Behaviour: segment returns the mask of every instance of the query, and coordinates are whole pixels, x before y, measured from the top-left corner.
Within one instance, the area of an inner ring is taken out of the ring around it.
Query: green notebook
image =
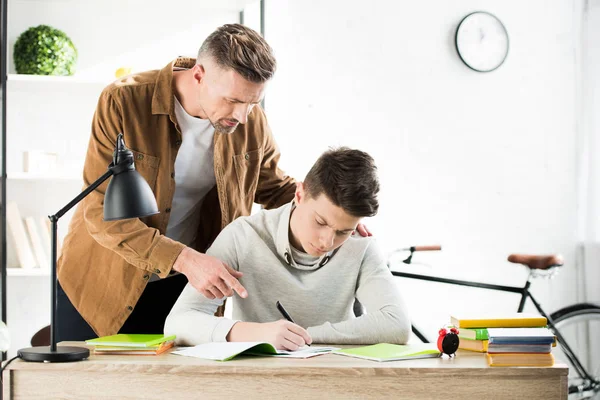
[[[160,334],[119,334],[115,335],[100,337],[95,339],[87,340],[86,343],[90,345],[105,346],[131,347],[142,348],[154,347],[166,341],[174,340],[176,336],[175,335],[167,336]]]
[[[440,352],[435,344],[423,344],[401,345],[383,343],[373,345],[355,348],[345,349],[333,352],[336,354],[371,360],[378,361],[391,361],[424,358],[431,358],[440,357]]]

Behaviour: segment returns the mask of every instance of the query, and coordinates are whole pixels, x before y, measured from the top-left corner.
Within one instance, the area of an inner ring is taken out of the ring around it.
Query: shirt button
[[[175,144],[176,146],[180,146],[182,143],[182,141],[180,140],[176,140]]]
[[[153,271],[157,274],[160,274],[161,272],[161,270],[160,269],[156,269]]]
[[[139,160],[141,160],[145,157],[144,156],[143,154],[137,154],[137,157],[135,157]]]
[[[143,278],[144,280],[148,280],[149,278],[149,274],[145,274]]]
[[[132,311],[133,309],[133,307],[132,306],[128,306],[127,309],[128,311]]]
[[[165,212],[169,213],[171,210],[171,208],[166,208]]]
[[[250,157],[248,153],[245,154],[245,159],[248,160],[249,160]]]

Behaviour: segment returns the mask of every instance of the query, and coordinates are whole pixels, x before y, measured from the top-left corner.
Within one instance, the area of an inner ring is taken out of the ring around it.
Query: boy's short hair
[[[198,52],[197,63],[206,55],[212,57],[218,66],[227,69],[232,69],[248,81],[255,83],[264,83],[271,79],[276,69],[276,61],[271,48],[261,35],[255,31],[241,24],[226,24],[217,29],[206,38]]]
[[[345,147],[331,149],[321,155],[309,171],[304,181],[304,186],[306,193],[315,200],[320,194],[325,194],[331,202],[345,210],[348,214],[358,217],[368,217],[373,216],[377,213],[379,204],[377,197],[380,188],[377,173],[377,168],[372,157],[365,152]]]

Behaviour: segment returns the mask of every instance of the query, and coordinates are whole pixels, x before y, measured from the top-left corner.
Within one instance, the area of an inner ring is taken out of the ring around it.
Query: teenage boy
[[[207,253],[242,273],[241,282],[251,295],[244,299],[236,295],[233,299],[233,319],[213,316],[222,299],[208,299],[188,284],[176,302],[165,323],[165,334],[176,334],[178,343],[186,345],[223,341],[266,341],[281,349],[294,350],[311,343],[352,344],[369,344],[382,342],[403,344],[409,339],[410,325],[405,306],[382,253],[373,238],[353,234],[362,217],[374,216],[377,212],[379,184],[373,159],[365,152],[344,148],[326,151],[312,167],[302,184],[298,182],[293,202],[274,210],[263,210],[251,216],[238,218],[222,231]],[[353,304],[356,297],[368,312],[358,318],[353,315]],[[283,319],[276,305],[277,300],[282,303],[294,322]]]

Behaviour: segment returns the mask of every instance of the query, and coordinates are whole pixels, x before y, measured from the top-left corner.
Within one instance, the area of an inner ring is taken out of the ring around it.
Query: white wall
[[[378,161],[383,186],[380,215],[367,222],[387,251],[414,244],[443,243],[444,252],[417,257],[432,267],[412,266],[411,271],[519,285],[527,277],[523,269],[503,261],[510,252],[562,252],[567,264],[556,280],[535,282],[534,291],[550,311],[575,299],[567,293],[574,285],[576,227],[574,71],[577,66],[572,55],[576,40],[572,3],[566,0],[517,2],[513,0],[433,2],[272,0],[267,2],[266,37],[275,50],[280,68],[267,93],[267,114],[283,153],[282,166],[291,174],[301,179],[317,156],[330,145],[343,144],[368,150]],[[139,69],[158,68],[178,54],[194,54],[203,38],[219,24],[237,20],[237,11],[205,12],[195,8],[195,2],[176,1],[182,11],[166,17],[160,2],[124,1],[121,8],[110,2],[62,0],[48,1],[10,0],[9,41],[11,48],[19,33],[30,26],[45,22],[68,32],[80,51],[79,73],[86,76],[111,78],[114,69],[127,64]],[[32,145],[80,151],[87,142],[97,88],[37,88],[19,88],[20,94],[9,92],[9,173],[21,166],[21,152]],[[415,318],[432,336],[452,312],[486,309],[511,310],[517,306],[515,296],[406,280],[399,282]],[[462,17],[473,10],[487,10],[497,15],[509,30],[511,49],[505,65],[490,74],[475,73],[461,63],[453,46],[454,29]],[[48,299],[45,278],[12,278],[9,282],[9,324],[13,338],[13,350],[26,345],[32,333],[48,321],[43,319]],[[55,117],[49,125],[44,107],[59,109],[57,98],[78,109],[68,124]],[[45,198],[47,188],[25,189],[36,202]],[[25,311],[35,307],[42,310],[35,319]],[[39,295],[26,301],[16,293]],[[65,202],[73,196],[60,186]],[[70,135],[73,140],[61,145],[63,135]],[[54,212],[54,207],[44,208],[43,213]]]
[[[410,271],[521,286],[526,278],[525,268],[506,263],[509,253],[562,253],[567,263],[555,280],[535,282],[532,289],[549,311],[574,301],[575,253],[576,242],[575,75],[574,49],[579,39],[574,24],[578,17],[570,0],[541,1],[477,1],[473,0],[416,2],[339,0],[267,1],[266,38],[276,51],[279,69],[267,93],[266,112],[283,154],[282,165],[290,175],[302,178],[319,154],[330,145],[346,145],[363,149],[372,154],[378,163],[382,185],[380,214],[367,223],[387,251],[416,244],[442,243],[444,252],[416,257],[431,267],[411,266]],[[399,282],[416,321],[433,336],[448,319],[449,313],[483,310],[516,311],[518,298],[513,295],[404,280]],[[505,25],[510,37],[510,52],[504,65],[492,73],[475,73],[460,62],[453,45],[456,26],[463,17],[476,9],[494,13]]]
[[[579,205],[579,237],[583,243],[581,247],[582,253],[581,257],[584,268],[580,289],[582,300],[592,302],[600,302],[600,271],[598,267],[600,260],[600,188],[598,184],[600,177],[600,164],[597,156],[600,150],[600,115],[598,111],[600,107],[600,78],[598,74],[600,67],[600,14],[600,0],[587,0],[582,2],[581,6],[584,11],[581,27],[582,37],[582,45],[577,54],[582,61],[580,71],[578,85],[581,101],[579,120],[580,144],[578,149],[579,187],[580,200]]]

